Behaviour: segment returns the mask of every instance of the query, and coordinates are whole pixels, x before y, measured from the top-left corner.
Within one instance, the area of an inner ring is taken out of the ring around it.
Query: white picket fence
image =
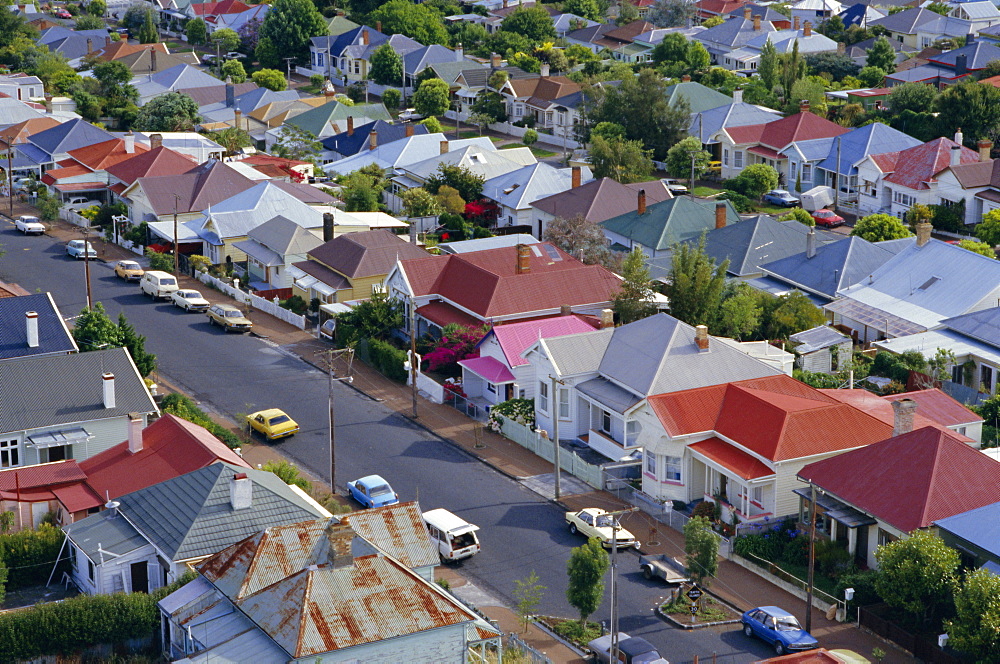
[[[495,415],[501,420],[501,434],[549,462],[554,460],[555,452],[553,442],[548,439],[543,439],[539,433],[531,428],[505,416],[499,414]],[[604,489],[602,467],[587,463],[574,452],[562,448],[560,454],[560,467],[567,472],[597,489]]]
[[[274,302],[239,290],[229,284],[203,272],[195,271],[195,278],[202,282],[211,286],[235,299],[240,303],[247,304],[253,308],[273,316],[300,329],[306,329],[307,323],[306,317],[283,308],[277,303],[277,297]]]

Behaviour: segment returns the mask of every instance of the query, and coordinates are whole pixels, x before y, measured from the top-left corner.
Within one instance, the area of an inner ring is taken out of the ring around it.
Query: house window
[[[789,161],[789,174],[790,178],[794,179],[797,175],[798,169],[798,163],[794,161]]]
[[[631,447],[635,445],[637,441],[637,438],[641,430],[641,426],[637,420],[627,420],[625,428],[625,439],[626,447]]]
[[[961,385],[963,380],[963,370],[960,365],[956,365],[952,367],[952,382]]]
[[[943,207],[950,207],[958,204],[957,202],[953,201],[944,198],[940,198],[939,205]]]
[[[18,439],[10,439],[8,440],[0,440],[0,468],[11,467],[20,465],[20,445]]]
[[[648,451],[644,452],[645,464],[645,472],[651,475],[655,478],[656,476],[656,459],[655,454]]]
[[[95,582],[95,569],[94,565],[92,561],[88,559],[88,577],[91,582]]]
[[[679,457],[666,456],[664,459],[664,479],[670,481],[680,482],[682,477],[681,470],[681,465],[682,459]]]
[[[601,409],[601,431],[604,433],[610,434],[612,429],[612,419],[611,414],[607,411]]]
[[[884,546],[892,542],[897,541],[898,538],[880,528],[878,530],[878,546]]]
[[[751,493],[751,501],[758,506],[762,506],[764,489],[763,486],[757,486],[752,488]]]
[[[980,379],[983,389],[986,393],[992,393],[993,389],[993,368],[986,365],[981,365]]]
[[[723,153],[723,165],[728,167],[729,165],[729,150],[724,148]]]
[[[743,151],[734,151],[734,168],[743,168]]]
[[[549,407],[549,383],[542,381],[539,382],[538,399],[538,410],[544,413],[548,413]]]
[[[487,381],[486,386],[487,391],[493,394],[497,394],[497,388],[495,384],[488,382]]]
[[[912,207],[916,202],[914,197],[894,190],[893,195],[893,201],[898,204],[907,207]]]
[[[40,463],[46,463],[66,460],[67,459],[74,459],[72,445],[64,445],[45,448],[39,450]]]
[[[812,182],[812,164],[802,163],[801,178],[804,182]]]
[[[570,419],[570,405],[569,390],[565,388],[560,388],[558,391],[558,415],[559,419],[564,420]]]

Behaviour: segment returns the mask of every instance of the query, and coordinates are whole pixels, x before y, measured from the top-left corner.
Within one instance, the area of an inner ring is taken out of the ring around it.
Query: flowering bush
[[[734,541],[734,551],[740,555],[752,555],[773,562],[785,562],[791,564],[802,564],[807,554],[808,541],[790,520],[775,522],[767,518],[763,522],[750,525],[741,530],[745,533]]]
[[[535,421],[534,401],[530,399],[512,399],[496,405],[490,411],[488,425],[491,430],[498,433],[501,431],[501,422],[499,416],[502,415],[519,423],[534,429]]]
[[[443,385],[443,389],[453,395],[458,396],[463,398],[467,398],[467,395],[462,388],[462,386],[460,383],[450,382],[445,382]]]
[[[479,353],[475,346],[482,338],[485,332],[486,327],[467,327],[456,325],[449,325],[444,328],[442,337],[424,357],[430,371],[458,375],[459,369],[457,363],[462,360],[473,357],[478,357]]]

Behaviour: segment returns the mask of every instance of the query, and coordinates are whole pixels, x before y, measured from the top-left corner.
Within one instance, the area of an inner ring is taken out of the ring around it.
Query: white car
[[[80,259],[88,258],[97,259],[97,252],[89,242],[77,239],[69,241],[66,246],[66,252],[68,256]]]
[[[15,222],[15,228],[26,235],[29,234],[33,234],[42,235],[45,231],[45,226],[41,223],[37,217],[28,215],[21,215]]]
[[[26,190],[35,183],[35,179],[31,177],[19,177],[14,179],[12,184],[14,191],[21,191]]]
[[[416,112],[415,108],[408,108],[400,113],[398,117],[399,121],[409,121],[420,120],[424,118],[424,116]]]
[[[65,207],[74,210],[82,210],[91,207],[100,207],[102,204],[98,201],[81,197],[73,197]]]
[[[688,188],[676,179],[672,178],[661,178],[661,183],[673,194],[684,194],[688,193]]]
[[[202,312],[206,311],[210,305],[208,301],[204,299],[198,290],[188,289],[179,289],[171,294],[169,299],[174,305],[187,311]]]
[[[228,60],[235,59],[240,59],[246,56],[242,53],[234,51],[230,51],[223,55],[223,58]]]

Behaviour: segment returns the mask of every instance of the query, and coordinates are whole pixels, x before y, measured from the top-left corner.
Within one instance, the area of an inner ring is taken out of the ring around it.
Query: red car
[[[62,19],[72,19],[72,14],[65,9],[61,8],[55,12],[55,17]]]
[[[832,228],[840,226],[845,224],[845,219],[828,209],[821,209],[812,213],[812,217],[816,224],[825,227]]]

